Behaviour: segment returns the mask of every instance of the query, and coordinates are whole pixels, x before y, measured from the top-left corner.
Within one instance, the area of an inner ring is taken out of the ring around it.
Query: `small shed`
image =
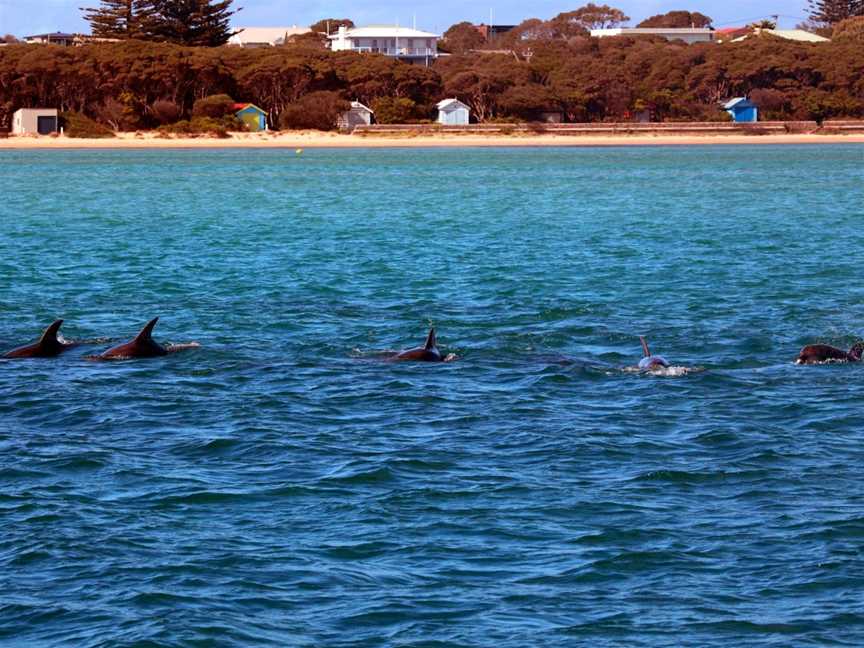
[[[235,117],[242,122],[250,132],[258,132],[267,130],[267,114],[265,111],[251,103],[244,104],[234,104]]]
[[[758,121],[758,109],[757,105],[745,97],[739,97],[727,102],[723,107],[732,117],[734,122],[739,123],[753,123]]]
[[[16,135],[46,135],[59,132],[59,117],[57,109],[20,109],[13,114],[12,127],[12,133]]]
[[[344,113],[338,120],[338,126],[340,129],[351,130],[358,126],[371,125],[374,115],[374,111],[369,108],[358,101],[352,101],[350,110]]]
[[[456,98],[444,100],[438,103],[437,107],[439,111],[438,123],[445,125],[455,126],[468,125],[470,122],[470,108]]]

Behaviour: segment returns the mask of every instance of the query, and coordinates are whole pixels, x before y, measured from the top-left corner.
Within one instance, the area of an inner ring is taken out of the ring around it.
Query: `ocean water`
[[[848,346],[864,334],[864,268],[859,241],[864,214],[864,146],[564,149],[217,151],[0,152],[0,350],[29,342],[56,317],[64,317],[66,338],[100,341],[51,360],[0,362],[0,644],[12,646],[426,646],[864,646],[864,365],[799,367],[791,363],[801,346],[816,341]],[[92,363],[84,357],[125,339],[158,314],[157,340],[202,343],[200,350],[137,363]],[[455,362],[435,365],[385,363],[380,352],[419,345],[432,323]],[[675,364],[706,369],[673,379],[622,372],[640,360],[640,334]]]

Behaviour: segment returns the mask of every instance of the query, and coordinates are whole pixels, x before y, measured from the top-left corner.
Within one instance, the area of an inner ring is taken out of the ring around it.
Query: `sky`
[[[234,17],[234,26],[277,26],[308,25],[322,18],[333,17],[349,17],[357,24],[399,24],[410,27],[416,17],[418,28],[442,33],[451,25],[462,21],[489,22],[490,8],[495,24],[515,24],[532,17],[547,19],[563,11],[569,11],[586,4],[588,0],[534,0],[530,3],[520,0],[384,0],[235,0],[235,5],[244,9]],[[698,11],[712,17],[716,27],[737,26],[776,14],[780,15],[780,26],[792,27],[806,17],[806,0],[595,0],[596,4],[610,4],[624,10],[632,19],[632,25],[649,16],[675,9]],[[55,31],[88,32],[88,25],[81,17],[80,6],[98,5],[98,0],[0,0],[0,35],[10,33],[20,37],[28,35]]]

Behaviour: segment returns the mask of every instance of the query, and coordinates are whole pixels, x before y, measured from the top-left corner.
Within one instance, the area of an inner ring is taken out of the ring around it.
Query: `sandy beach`
[[[440,147],[570,147],[708,145],[748,145],[864,143],[864,134],[832,135],[806,134],[738,135],[585,135],[571,136],[551,134],[468,134],[400,135],[361,135],[304,131],[287,133],[233,134],[228,138],[202,137],[165,137],[150,133],[120,133],[116,138],[100,139],[80,139],[61,136],[25,137],[11,137],[0,139],[0,150],[29,149],[146,149],[169,148],[355,148]]]

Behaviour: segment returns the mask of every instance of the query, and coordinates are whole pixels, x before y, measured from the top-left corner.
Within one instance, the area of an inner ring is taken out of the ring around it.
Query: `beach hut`
[[[468,125],[470,122],[470,108],[465,104],[461,102],[456,98],[444,100],[438,103],[437,107],[439,111],[438,123],[445,125],[454,126]]]
[[[234,104],[235,117],[242,122],[250,132],[257,132],[267,130],[267,115],[265,111],[253,104],[248,103],[244,104]]]
[[[342,114],[338,121],[338,127],[341,129],[349,130],[359,126],[371,125],[375,113],[370,108],[357,101],[352,101],[350,110]]]
[[[35,134],[42,135],[46,135],[58,132],[59,128],[59,118],[57,109],[20,109],[13,114],[12,127],[12,133],[16,135],[30,135]]]
[[[758,106],[745,97],[739,97],[727,102],[723,107],[732,117],[734,122],[739,123],[753,123],[758,121]]]

